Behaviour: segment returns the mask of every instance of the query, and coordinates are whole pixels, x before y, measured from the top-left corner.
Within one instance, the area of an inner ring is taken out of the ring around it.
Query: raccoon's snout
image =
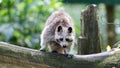
[[[68,46],[64,45],[63,44],[63,48],[66,48]]]

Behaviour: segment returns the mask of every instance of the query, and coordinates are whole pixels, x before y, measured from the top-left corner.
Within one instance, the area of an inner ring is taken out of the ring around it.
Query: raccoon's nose
[[[63,48],[66,48],[66,45],[63,45]]]

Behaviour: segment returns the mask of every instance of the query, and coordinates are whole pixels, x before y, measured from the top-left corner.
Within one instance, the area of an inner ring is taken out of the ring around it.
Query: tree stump
[[[88,54],[97,53],[101,52],[100,42],[99,35],[98,22],[96,5],[92,4],[93,5],[89,5],[86,10],[84,10],[81,14],[82,18],[81,16],[81,35],[79,39],[78,40],[78,54]]]

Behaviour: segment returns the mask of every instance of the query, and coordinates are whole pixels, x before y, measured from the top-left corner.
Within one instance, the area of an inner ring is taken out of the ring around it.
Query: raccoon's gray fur
[[[74,26],[72,19],[69,15],[70,14],[68,14],[63,10],[59,10],[57,11],[52,13],[50,17],[48,18],[46,22],[45,27],[42,32],[41,37],[41,45],[40,43],[41,47],[40,50],[46,50],[44,49],[48,46],[46,45],[49,45],[49,49],[51,52],[55,52],[54,51],[58,53],[65,54],[69,52],[73,47],[74,43],[74,39],[75,35]]]

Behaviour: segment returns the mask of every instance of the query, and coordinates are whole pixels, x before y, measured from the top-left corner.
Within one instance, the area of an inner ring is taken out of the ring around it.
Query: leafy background
[[[40,48],[39,41],[40,43],[39,38],[40,34],[44,26],[44,24],[47,18],[50,14],[52,12],[63,6],[62,2],[59,1],[61,0],[0,0],[0,40],[14,44],[22,46],[27,47],[38,49]]]

